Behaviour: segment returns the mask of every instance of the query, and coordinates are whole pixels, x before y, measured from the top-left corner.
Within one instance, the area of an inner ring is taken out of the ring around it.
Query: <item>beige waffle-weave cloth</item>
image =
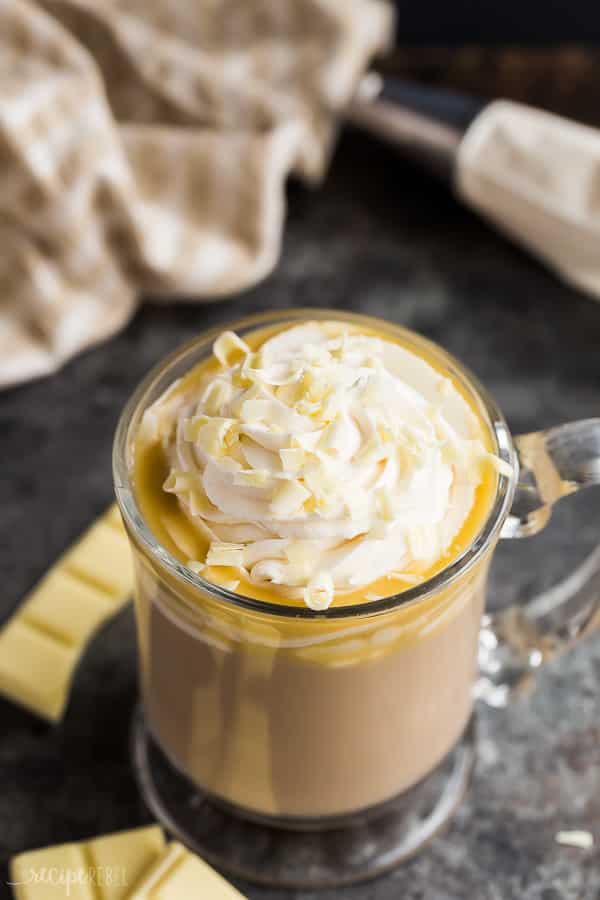
[[[390,7],[381,0],[43,0],[0,0],[0,388],[50,373],[80,350],[112,335],[130,319],[141,296],[164,300],[210,300],[245,288],[265,276],[277,262],[284,214],[286,177],[292,172],[311,182],[324,174],[338,113],[346,106],[372,56],[386,45],[393,27]]]

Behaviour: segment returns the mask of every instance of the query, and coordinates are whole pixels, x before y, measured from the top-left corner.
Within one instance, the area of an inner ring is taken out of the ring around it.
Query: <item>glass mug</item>
[[[473,705],[476,695],[497,706],[540,665],[597,625],[600,593],[600,556],[596,551],[571,577],[524,608],[512,608],[492,617],[484,614],[487,572],[498,539],[534,534],[546,525],[553,502],[587,485],[600,482],[600,420],[583,421],[513,439],[499,410],[475,378],[441,348],[392,323],[335,310],[311,309],[260,314],[204,333],[171,355],[141,383],[124,411],[116,434],[113,460],[116,495],[132,547],[136,577],[135,600],[142,705],[135,715],[132,737],[134,764],[141,790],[152,812],[176,837],[221,868],[258,882],[295,887],[339,885],[378,875],[414,854],[451,818],[466,791],[474,760]],[[498,455],[513,466],[514,477],[500,476],[485,526],[464,553],[431,579],[398,595],[321,612],[246,598],[194,575],[156,540],[140,513],[131,480],[132,437],[146,408],[174,381],[211,354],[213,340],[227,327],[242,335],[261,326],[292,325],[310,319],[337,319],[395,336],[461,384],[493,434]]]

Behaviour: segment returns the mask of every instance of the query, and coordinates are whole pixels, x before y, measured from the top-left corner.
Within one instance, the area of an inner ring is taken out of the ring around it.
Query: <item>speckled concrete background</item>
[[[6,616],[47,566],[111,500],[110,445],[119,411],[137,381],[161,356],[201,328],[250,311],[295,305],[349,308],[402,322],[441,343],[470,366],[495,395],[515,432],[600,413],[600,305],[572,292],[454,203],[444,190],[366,139],[347,135],[340,145],[327,185],[314,193],[292,186],[283,261],[269,281],[241,297],[206,307],[144,309],[121,337],[82,356],[53,378],[0,395],[0,515],[1,613]],[[481,710],[479,765],[470,795],[449,831],[417,860],[383,879],[351,889],[299,896],[368,900],[599,900],[600,886],[600,640],[599,635],[576,652],[555,662],[541,675],[535,695],[505,711]],[[7,703],[0,703],[0,857],[36,846],[132,827],[149,820],[131,777],[128,753],[128,724],[136,693],[133,622],[129,609],[100,633],[84,659],[66,720],[55,731]],[[545,536],[500,549],[492,576],[495,605],[523,598],[557,578],[598,541],[600,494],[591,492],[563,505]],[[595,832],[596,850],[584,851],[556,845],[555,832],[573,828]],[[243,886],[251,899],[266,900],[295,896]],[[5,868],[0,871],[0,897],[10,897]]]

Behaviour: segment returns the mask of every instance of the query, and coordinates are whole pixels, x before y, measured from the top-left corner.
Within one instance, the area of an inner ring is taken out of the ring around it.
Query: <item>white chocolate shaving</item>
[[[556,833],[555,838],[556,843],[564,846],[568,846],[583,850],[590,849],[595,845],[594,836],[591,832],[582,830],[573,830],[571,831],[560,831]]]
[[[215,566],[242,567],[244,563],[244,546],[240,544],[221,542],[212,542],[207,553],[206,566]]]
[[[218,337],[213,346],[213,353],[222,366],[229,367],[247,356],[250,352],[248,345],[233,332],[227,330]]]
[[[373,592],[366,591],[364,597],[369,602],[375,602],[384,599],[384,595]]]
[[[275,518],[285,519],[295,515],[301,510],[306,500],[311,496],[309,491],[297,480],[291,480],[289,481],[281,481],[276,488],[270,506],[270,511]]]
[[[513,477],[514,473],[513,467],[506,461],[491,453],[487,453],[486,458],[495,468],[499,474],[509,479]]]
[[[332,576],[326,572],[321,572],[310,580],[304,591],[304,599],[307,606],[314,610],[319,611],[328,609],[333,600],[335,588]]]

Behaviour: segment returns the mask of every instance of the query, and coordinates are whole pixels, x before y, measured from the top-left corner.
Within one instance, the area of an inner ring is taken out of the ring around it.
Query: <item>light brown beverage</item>
[[[340,629],[345,636],[335,637],[330,627],[290,627],[244,613],[221,620],[217,611],[200,624],[183,623],[179,600],[149,572],[141,572],[137,603],[143,703],[150,729],[173,763],[203,789],[240,807],[274,816],[330,816],[358,810],[385,801],[414,784],[440,762],[458,740],[471,714],[476,648],[482,610],[485,573],[485,566],[417,615],[385,615]],[[303,640],[304,647],[285,646]]]

